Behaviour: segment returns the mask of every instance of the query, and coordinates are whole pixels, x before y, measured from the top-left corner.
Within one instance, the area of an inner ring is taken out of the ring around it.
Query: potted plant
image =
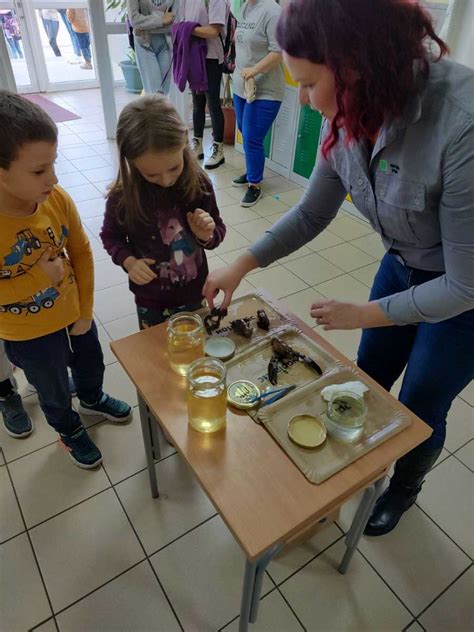
[[[224,74],[224,92],[221,101],[222,110],[224,115],[224,144],[235,145],[235,134],[236,120],[231,91],[231,74]]]
[[[108,0],[106,8],[106,11],[119,11],[115,19],[119,19],[122,22],[127,22],[130,47],[127,53],[127,59],[119,62],[126,84],[127,91],[133,93],[142,93],[143,87],[141,77],[136,61],[136,55],[133,46],[133,37],[130,25],[127,19],[127,0]]]

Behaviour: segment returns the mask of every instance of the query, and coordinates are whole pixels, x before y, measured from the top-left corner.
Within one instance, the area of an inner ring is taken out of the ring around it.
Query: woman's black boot
[[[389,486],[377,501],[371,516],[364,531],[364,535],[375,536],[383,535],[394,529],[404,512],[414,504],[423,484],[425,475],[429,472],[441,452],[442,448],[428,449],[423,446],[419,446],[396,462],[394,473]]]

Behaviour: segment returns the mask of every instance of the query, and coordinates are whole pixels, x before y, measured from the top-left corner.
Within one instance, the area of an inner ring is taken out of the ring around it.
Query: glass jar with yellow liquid
[[[196,359],[204,356],[204,343],[205,335],[203,323],[201,317],[197,314],[186,312],[180,312],[171,316],[168,322],[167,328],[168,338],[168,351],[170,363],[173,370],[180,375],[185,376],[189,367]]]
[[[226,367],[220,360],[212,358],[202,358],[194,362],[189,368],[187,376],[188,382],[188,408],[189,422],[192,427],[200,432],[207,433],[212,433],[224,427],[226,422],[227,395],[226,390]]]

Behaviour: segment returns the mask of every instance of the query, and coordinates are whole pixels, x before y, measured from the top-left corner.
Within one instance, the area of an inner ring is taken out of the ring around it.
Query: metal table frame
[[[247,632],[249,623],[256,623],[265,570],[270,562],[282,549],[286,543],[282,542],[277,544],[265,552],[256,560],[246,560],[242,593],[239,628],[239,632]],[[348,570],[351,561],[383,484],[384,476],[366,488],[353,519],[351,526],[345,537],[346,550],[338,569],[341,574],[345,574]],[[159,498],[159,493],[155,467],[155,460],[160,460],[160,452],[159,435],[163,432],[140,394],[138,393],[139,410],[152,498]]]

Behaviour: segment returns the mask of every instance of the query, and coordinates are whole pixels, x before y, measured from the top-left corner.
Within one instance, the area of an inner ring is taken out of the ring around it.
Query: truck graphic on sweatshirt
[[[52,287],[35,294],[27,301],[0,306],[0,312],[8,312],[15,315],[21,314],[24,310],[32,314],[38,313],[42,309],[49,309],[53,307],[56,300],[60,294],[55,288]]]
[[[30,229],[26,229],[17,233],[16,236],[17,241],[13,245],[9,254],[4,257],[4,266],[15,265],[21,262],[24,257],[32,254],[33,250],[37,250],[41,248],[41,241],[34,235]]]

